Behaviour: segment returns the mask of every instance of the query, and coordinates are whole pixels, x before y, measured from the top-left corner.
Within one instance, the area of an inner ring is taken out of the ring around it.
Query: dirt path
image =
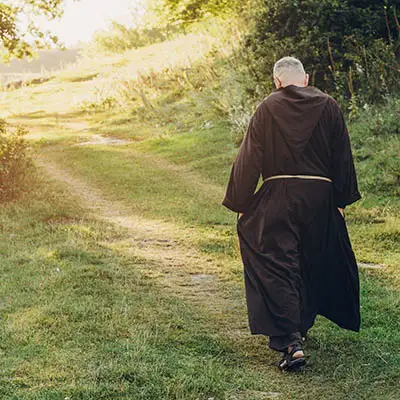
[[[127,205],[106,199],[100,191],[81,178],[75,176],[61,168],[54,162],[41,155],[36,158],[36,164],[51,178],[66,185],[69,191],[94,218],[105,221],[124,229],[126,233],[123,240],[117,243],[107,243],[108,247],[121,249],[130,256],[145,261],[140,263],[141,272],[147,276],[154,278],[175,295],[181,296],[200,306],[224,321],[220,321],[232,335],[247,335],[247,324],[246,315],[243,309],[242,297],[233,299],[226,291],[226,282],[222,285],[220,278],[223,266],[209,256],[200,253],[192,244],[196,233],[188,228],[184,229],[171,223],[141,217],[133,214]]]

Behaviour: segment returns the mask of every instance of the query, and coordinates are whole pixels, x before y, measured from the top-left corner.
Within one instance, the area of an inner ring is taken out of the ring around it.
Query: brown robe
[[[274,92],[260,104],[250,122],[248,129],[233,166],[223,205],[236,212],[245,213],[238,221],[237,228],[244,267],[246,295],[250,329],[253,334],[277,336],[308,330],[313,324],[317,314],[323,315],[343,328],[358,331],[360,326],[359,288],[358,269],[347,231],[346,222],[336,207],[344,207],[360,199],[348,133],[343,116],[337,104],[332,98],[313,87],[299,87],[291,85]],[[316,175],[330,178],[333,182],[293,178],[265,181],[259,190],[254,193],[261,174],[263,179],[276,175]]]

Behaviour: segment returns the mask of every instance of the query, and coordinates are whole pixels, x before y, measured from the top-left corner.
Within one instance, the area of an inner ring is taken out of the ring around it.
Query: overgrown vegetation
[[[381,0],[372,2],[364,0],[328,1],[309,0],[300,2],[296,0],[260,0],[249,3],[241,2],[163,0],[163,12],[171,20],[185,27],[211,16],[223,16],[228,20],[239,16],[246,38],[241,41],[242,55],[240,65],[247,68],[244,78],[247,82],[250,77],[252,85],[248,87],[248,95],[257,101],[259,97],[258,91],[250,88],[261,87],[267,91],[271,88],[271,73],[273,65],[281,56],[292,55],[299,57],[304,63],[311,76],[311,83],[335,96],[343,106],[348,107],[355,113],[364,105],[381,101],[389,95],[400,92],[400,25],[398,13],[400,6],[400,0]]]
[[[255,23],[252,31],[248,36],[245,44],[254,58],[253,69],[259,81],[265,82],[270,80],[270,72],[275,61],[281,57],[289,54],[299,57],[304,63],[311,76],[311,83],[333,95],[344,103],[350,99],[359,105],[379,101],[391,94],[399,93],[400,71],[399,65],[400,49],[400,25],[397,13],[400,5],[400,0],[359,1],[351,0],[342,1],[332,0],[325,1],[309,0],[300,2],[296,0],[266,0],[261,2],[253,16]]]
[[[20,126],[14,128],[7,124],[5,120],[0,119],[0,202],[14,198],[21,192],[24,188],[31,163],[28,150],[28,145],[24,138],[27,131]]]
[[[397,98],[390,98],[387,104],[373,107],[368,105],[350,125],[350,129],[353,147],[353,151],[362,188],[365,193],[372,194],[379,196],[389,195],[395,197],[400,195],[400,100]]]

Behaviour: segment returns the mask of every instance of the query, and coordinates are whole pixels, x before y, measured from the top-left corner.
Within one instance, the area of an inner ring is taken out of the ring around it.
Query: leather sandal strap
[[[303,351],[302,347],[300,345],[296,344],[297,345],[293,345],[291,351],[286,353],[287,355],[291,357],[298,351]]]

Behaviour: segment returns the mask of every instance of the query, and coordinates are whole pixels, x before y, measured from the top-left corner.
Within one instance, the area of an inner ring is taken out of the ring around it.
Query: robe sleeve
[[[245,137],[240,147],[232,168],[228,185],[225,196],[222,204],[231,210],[240,213],[245,213],[250,204],[256,188],[262,169],[264,150],[264,144],[266,120],[268,113],[265,103],[261,103],[250,121]]]
[[[334,189],[334,198],[337,207],[343,208],[355,202],[361,198],[358,188],[356,173],[351,148],[350,138],[343,115],[338,105],[334,102],[333,124],[332,157],[331,175],[332,177]]]

